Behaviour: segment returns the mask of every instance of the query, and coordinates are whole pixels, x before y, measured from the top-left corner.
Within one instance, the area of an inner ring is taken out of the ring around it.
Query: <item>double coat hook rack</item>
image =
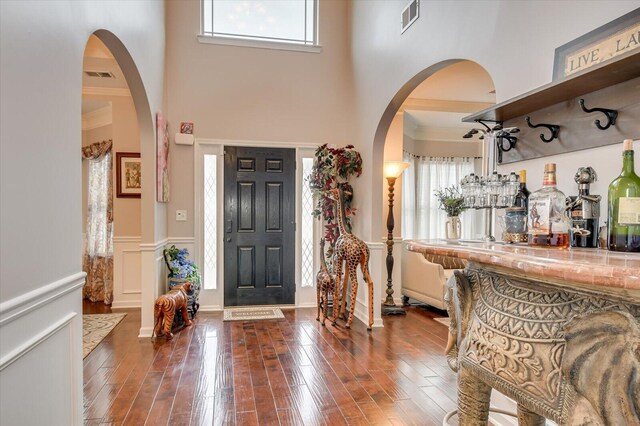
[[[601,108],[586,108],[584,99],[580,98],[579,100],[579,104],[582,110],[587,113],[593,113],[597,112],[604,113],[607,117],[607,123],[603,126],[600,120],[596,119],[594,123],[598,129],[602,130],[606,130],[616,123],[616,120],[618,115],[618,111],[616,110]]]
[[[538,128],[540,127],[548,129],[551,133],[551,136],[549,138],[545,137],[544,133],[541,133],[539,136],[543,142],[548,143],[552,141],[557,138],[558,138],[560,129],[560,125],[546,124],[545,123],[533,124],[531,123],[530,116],[526,116],[525,120],[527,124],[530,128]]]

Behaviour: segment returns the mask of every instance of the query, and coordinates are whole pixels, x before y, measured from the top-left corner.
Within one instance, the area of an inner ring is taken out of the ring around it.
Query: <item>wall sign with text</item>
[[[553,79],[556,80],[564,78],[621,55],[640,48],[640,7],[631,12],[584,35],[556,49],[554,63]]]

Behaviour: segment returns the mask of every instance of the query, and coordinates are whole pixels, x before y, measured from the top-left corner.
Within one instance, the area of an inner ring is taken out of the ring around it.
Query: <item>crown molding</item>
[[[461,113],[471,113],[480,111],[495,105],[494,103],[481,102],[459,101],[429,99],[407,98],[403,103],[400,109],[402,111],[408,110],[431,111]]]
[[[124,96],[126,97],[131,96],[130,92],[128,88],[117,88],[103,87],[83,86],[82,90],[82,94],[85,95],[111,96]]]
[[[82,130],[85,131],[90,130],[112,124],[112,107],[110,104],[102,108],[86,113],[82,115]]]

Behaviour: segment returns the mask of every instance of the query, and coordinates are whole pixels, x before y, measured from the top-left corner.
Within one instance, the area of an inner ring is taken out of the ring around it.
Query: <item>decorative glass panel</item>
[[[308,184],[307,178],[311,173],[313,165],[313,158],[302,158],[303,168],[302,194],[301,198],[302,206],[302,221],[301,225],[302,243],[302,276],[301,287],[314,287],[314,270],[313,221],[312,213],[313,209],[313,196]]]
[[[217,155],[204,155],[204,256],[203,275],[204,289],[217,289],[217,193],[216,189],[217,183]]]

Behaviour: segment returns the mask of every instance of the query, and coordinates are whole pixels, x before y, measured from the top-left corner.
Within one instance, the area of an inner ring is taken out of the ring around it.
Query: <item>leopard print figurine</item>
[[[338,226],[340,234],[335,245],[335,260],[334,264],[335,278],[333,318],[332,323],[335,326],[339,313],[344,312],[344,305],[346,301],[346,295],[347,283],[350,278],[351,282],[351,294],[348,318],[346,324],[346,328],[350,328],[353,318],[358,287],[358,282],[356,269],[359,264],[364,278],[368,286],[369,306],[368,330],[371,330],[373,322],[373,282],[370,275],[368,265],[370,256],[370,252],[366,243],[346,230],[344,223],[345,221],[345,215],[342,197],[343,195],[341,189],[335,188],[329,191],[329,197],[336,201],[337,209]],[[337,303],[339,294],[340,283],[342,279],[342,273],[343,263],[346,264],[346,272],[342,286],[342,300],[339,312],[337,308]]]
[[[334,293],[335,279],[330,273],[326,264],[324,247],[325,243],[325,239],[320,239],[320,265],[321,267],[316,276],[317,304],[317,316],[316,320],[320,322],[321,301],[323,308],[323,313],[322,326],[325,326],[325,321],[328,314],[328,300],[329,292]]]
[[[154,317],[155,321],[154,330],[154,336],[160,336],[165,335],[168,340],[173,338],[171,330],[175,314],[181,309],[184,320],[185,326],[190,326],[192,323],[189,317],[187,309],[187,292],[191,291],[191,282],[185,282],[176,286],[166,294],[161,296],[156,300],[154,310]]]

